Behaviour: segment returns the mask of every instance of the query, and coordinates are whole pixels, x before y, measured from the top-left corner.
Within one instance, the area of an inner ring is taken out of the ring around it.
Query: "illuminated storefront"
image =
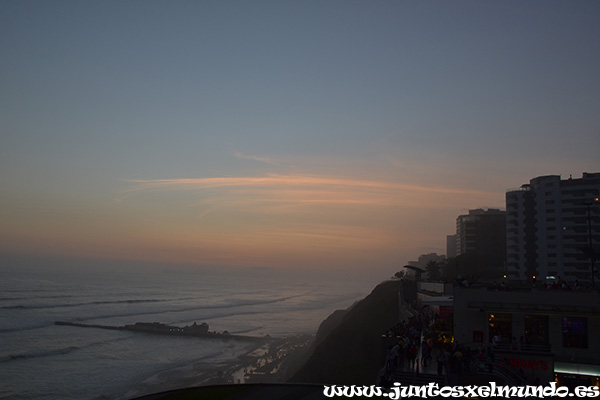
[[[589,291],[545,290],[533,288],[507,291],[484,287],[454,287],[454,337],[458,342],[477,347],[492,347],[497,357],[502,359],[530,382],[542,382],[556,381],[564,385],[571,386],[576,383],[582,385],[597,385],[600,378],[600,293]]]

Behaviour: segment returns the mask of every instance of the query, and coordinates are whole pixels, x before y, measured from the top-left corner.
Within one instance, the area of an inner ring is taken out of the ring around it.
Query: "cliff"
[[[395,281],[388,281],[380,284],[364,299],[345,312],[337,311],[322,323],[315,342],[312,354],[301,368],[290,378],[289,382],[303,383],[365,385],[374,384],[378,373],[382,366],[382,348],[381,335],[398,322],[399,309],[398,302],[398,293],[399,283]]]

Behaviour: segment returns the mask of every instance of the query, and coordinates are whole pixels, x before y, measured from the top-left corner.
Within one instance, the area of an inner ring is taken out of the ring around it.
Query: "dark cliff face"
[[[381,336],[392,326],[398,322],[398,293],[399,283],[395,281],[389,281],[378,285],[371,294],[348,310],[336,327],[327,326],[329,333],[320,342],[316,341],[314,351],[308,360],[291,378],[289,382],[328,384],[367,385],[374,384],[382,364]]]
[[[321,323],[317,332],[314,342],[311,347],[311,352],[327,339],[330,333],[338,327],[342,322],[348,312],[348,308],[347,310],[336,310]]]

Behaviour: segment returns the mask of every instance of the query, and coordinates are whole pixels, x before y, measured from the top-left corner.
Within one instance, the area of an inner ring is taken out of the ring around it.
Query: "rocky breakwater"
[[[105,325],[89,324],[61,321],[56,321],[55,325],[80,327],[85,328],[93,328],[117,330],[123,330],[142,333],[166,335],[171,336],[192,336],[206,338],[211,338],[231,340],[238,340],[258,342],[263,342],[271,340],[270,336],[259,337],[231,334],[226,331],[223,332],[209,331],[209,326],[205,322],[199,325],[194,322],[194,325],[182,327],[169,325],[157,322],[138,322],[132,325],[118,326],[109,326]]]

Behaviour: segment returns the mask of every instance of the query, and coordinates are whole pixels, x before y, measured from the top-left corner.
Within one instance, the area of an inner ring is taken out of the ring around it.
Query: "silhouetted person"
[[[489,373],[493,373],[493,368],[494,368],[493,364],[495,359],[495,356],[491,348],[488,348],[486,361],[488,365],[488,369]]]
[[[442,376],[443,372],[444,366],[445,357],[443,349],[440,349],[440,350],[436,358],[437,366],[437,372],[438,376]]]

